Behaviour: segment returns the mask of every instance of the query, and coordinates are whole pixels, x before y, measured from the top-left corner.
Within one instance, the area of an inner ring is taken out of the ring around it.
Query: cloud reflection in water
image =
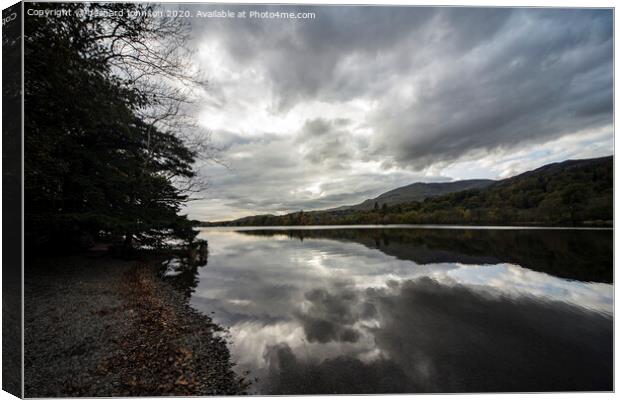
[[[459,246],[461,239],[452,241],[454,248],[437,250],[443,262],[428,262],[433,249],[425,246],[425,263],[387,252],[350,233],[346,239],[320,237],[320,233],[300,240],[281,235],[253,234],[210,230],[201,234],[210,241],[209,265],[199,270],[197,286],[191,300],[193,306],[205,312],[215,311],[215,321],[230,328],[232,354],[240,371],[248,370],[260,381],[253,387],[257,392],[274,394],[502,391],[611,390],[613,285],[607,283],[565,279],[505,262],[482,263]],[[409,241],[401,235],[394,234],[389,237],[390,246],[413,252],[420,243]],[[498,256],[490,249],[489,254],[475,255],[490,260]],[[611,241],[611,236],[597,234],[595,239]],[[452,261],[445,262],[448,250]]]

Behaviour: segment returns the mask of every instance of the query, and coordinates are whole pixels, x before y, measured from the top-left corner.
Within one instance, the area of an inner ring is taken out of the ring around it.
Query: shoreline
[[[613,226],[556,226],[534,225],[480,225],[436,224],[352,224],[350,225],[267,225],[263,226],[257,225],[226,225],[198,226],[197,229],[202,230],[216,229],[217,230],[232,230],[236,231],[251,230],[319,230],[342,229],[401,229],[405,228],[410,229],[443,229],[466,230],[571,230],[614,230]]]
[[[50,257],[29,261],[26,269],[25,290],[26,319],[24,323],[25,333],[25,396],[31,397],[205,395],[243,394],[245,382],[234,374],[226,341],[216,334],[223,330],[207,316],[199,313],[190,307],[184,294],[158,276],[164,254],[149,254],[140,260],[130,261],[115,259],[103,253],[90,252],[81,255]]]

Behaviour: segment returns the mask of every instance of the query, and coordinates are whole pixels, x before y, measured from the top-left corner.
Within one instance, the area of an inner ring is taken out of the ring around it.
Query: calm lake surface
[[[216,322],[229,329],[230,349],[239,373],[247,371],[253,393],[270,394],[518,391],[612,390],[613,238],[612,230],[462,229],[351,227],[333,229],[235,228],[207,228],[199,236],[209,241],[208,264],[171,278],[185,285],[192,306],[212,316]]]

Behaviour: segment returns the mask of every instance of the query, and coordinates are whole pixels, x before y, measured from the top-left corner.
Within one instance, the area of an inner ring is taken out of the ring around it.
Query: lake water
[[[237,371],[256,381],[249,391],[262,394],[458,392],[515,391],[612,390],[613,344],[613,231],[607,230],[465,229],[344,227],[303,229],[272,228],[239,230],[215,228],[201,230],[200,237],[209,240],[208,263],[185,276],[171,277],[185,283],[192,307],[212,316],[214,321],[229,329],[230,348]]]

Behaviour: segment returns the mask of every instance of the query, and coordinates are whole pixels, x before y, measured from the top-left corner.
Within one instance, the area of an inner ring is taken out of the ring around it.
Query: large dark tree
[[[123,243],[126,248],[136,244],[161,245],[169,236],[191,241],[194,237],[193,223],[179,213],[182,203],[187,200],[187,184],[195,177],[192,168],[198,150],[187,142],[188,119],[182,112],[192,86],[197,83],[188,73],[186,41],[187,27],[181,20],[151,17],[153,9],[146,5],[116,3],[62,4],[28,4],[29,8],[61,9],[70,11],[59,17],[26,17],[25,28],[25,215],[28,245],[54,243],[58,241],[77,243],[104,236]]]

